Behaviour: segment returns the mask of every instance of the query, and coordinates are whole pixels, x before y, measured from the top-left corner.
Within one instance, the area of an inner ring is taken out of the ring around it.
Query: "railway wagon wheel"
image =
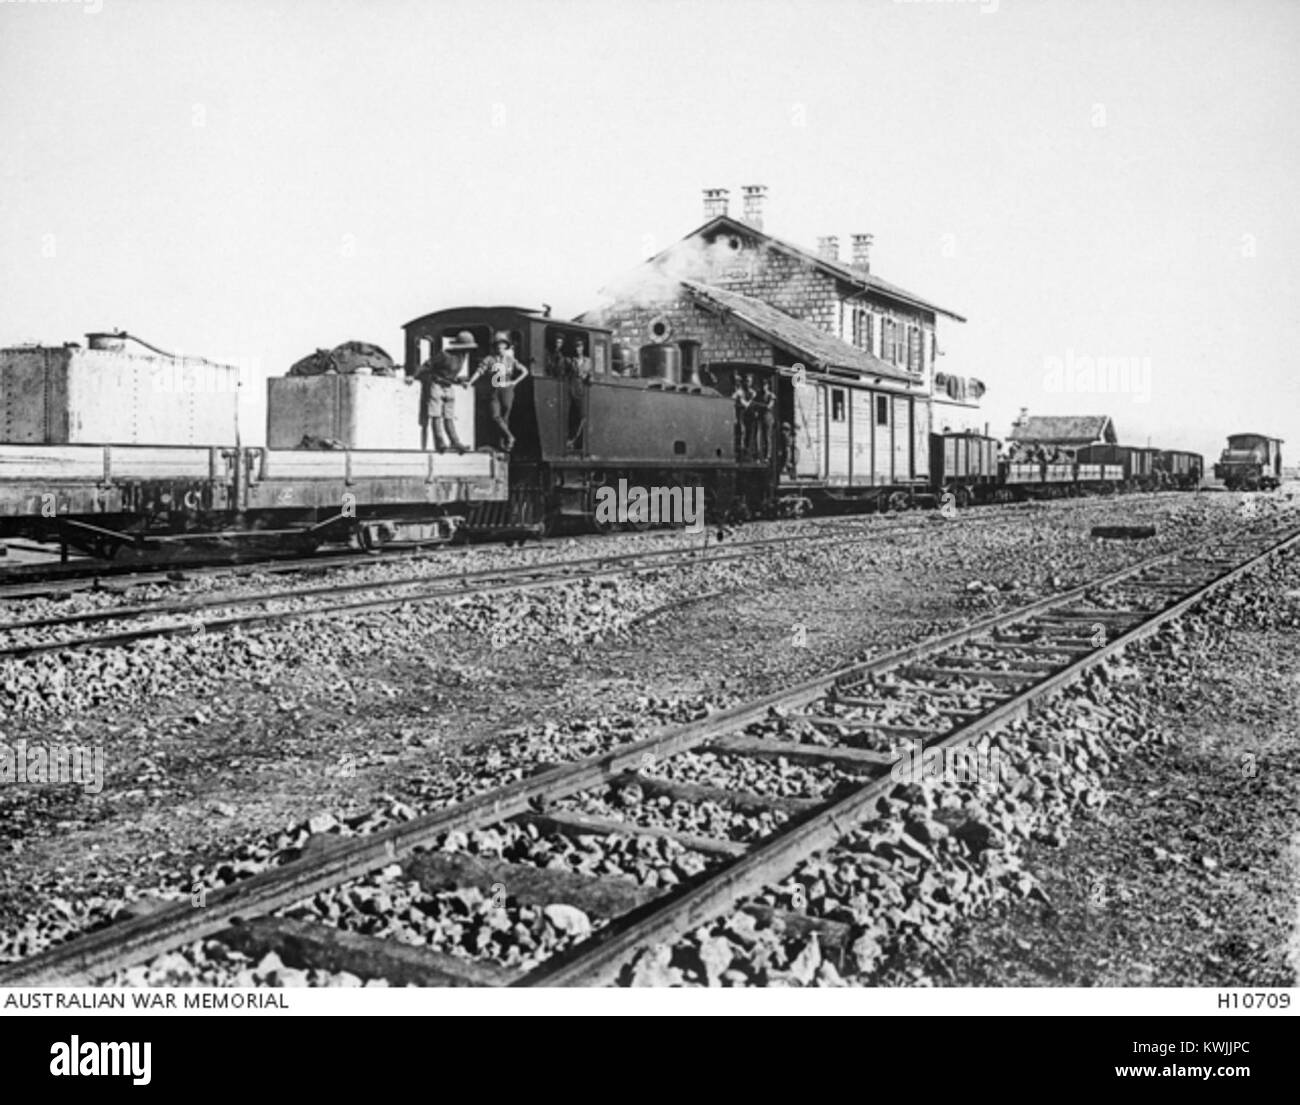
[[[358,549],[369,555],[378,555],[381,550],[381,545],[374,527],[363,522],[358,522],[355,527],[353,535]]]
[[[912,505],[912,500],[910,495],[906,492],[899,490],[889,494],[887,501],[887,510],[893,513],[908,511]]]

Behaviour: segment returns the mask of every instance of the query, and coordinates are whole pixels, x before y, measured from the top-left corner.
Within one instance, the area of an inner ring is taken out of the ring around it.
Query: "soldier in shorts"
[[[420,401],[421,448],[427,451],[429,431],[431,427],[436,451],[443,454],[450,447],[463,455],[468,449],[460,442],[455,428],[454,387],[466,385],[469,367],[469,355],[477,346],[472,334],[462,330],[443,350],[433,354],[406,383],[418,382],[421,386]]]

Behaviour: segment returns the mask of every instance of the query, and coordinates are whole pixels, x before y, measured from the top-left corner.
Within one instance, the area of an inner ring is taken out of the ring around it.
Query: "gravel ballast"
[[[733,570],[724,566],[570,587],[529,597],[526,602],[430,604],[316,633],[279,629],[247,634],[264,652],[247,660],[239,650],[243,634],[176,642],[180,650],[154,662],[138,650],[105,650],[149,662],[150,682],[82,691],[96,669],[63,676],[51,708],[39,709],[16,729],[12,713],[2,723],[7,738],[103,740],[110,767],[104,792],[93,797],[64,787],[6,789],[7,844],[13,856],[0,901],[11,920],[6,957],[29,954],[65,933],[106,920],[135,900],[190,892],[196,867],[202,880],[234,863],[276,862],[299,846],[296,836],[312,816],[329,816],[351,832],[384,824],[385,810],[414,815],[517,778],[539,766],[607,749],[644,735],[650,726],[689,719],[738,699],[1093,578],[1218,525],[1240,524],[1230,504],[1169,495],[1157,542],[1107,543],[1087,540],[1096,504],[1065,504],[1049,525],[1037,513],[1007,528],[876,540],[863,548],[789,547]],[[739,960],[709,974],[675,961],[637,968],[659,982],[887,981],[891,962],[919,940],[909,933],[918,911],[907,901],[893,903],[894,930],[864,933],[879,949],[871,956],[868,942],[830,956],[808,950],[819,939],[802,933],[770,954],[770,979]],[[912,868],[914,839],[939,858],[959,845],[968,847],[955,831],[926,843],[905,819],[901,843],[865,836],[843,870],[776,888],[769,904],[790,909],[793,896],[807,898],[806,911],[854,926],[852,909],[837,911],[836,881],[865,884],[892,900],[896,877],[863,856]],[[990,873],[955,850],[973,870],[955,878],[975,903],[1036,901],[1040,883],[1014,854]],[[653,767],[676,781],[757,791],[766,764],[732,757],[686,757]],[[636,815],[681,830],[749,839],[730,810],[696,815],[659,800],[638,807]],[[1069,824],[1000,823],[1020,811],[993,805],[991,828],[1022,842],[1024,855],[1068,841]],[[940,823],[981,796],[959,792],[921,799],[887,814],[891,825],[905,814],[919,825]],[[1098,809],[1097,786],[1045,790],[1041,808],[1060,820]],[[707,601],[669,619],[633,624],[638,615],[681,598],[681,589],[730,590],[725,603]],[[844,781],[827,772],[793,769],[788,797],[813,797]],[[960,902],[944,903],[932,884],[918,898],[926,915],[941,913],[945,931],[967,920]],[[629,816],[616,794],[584,796],[574,807],[603,815]],[[1060,524],[1073,506],[1089,507],[1077,523]],[[230,960],[235,975],[259,965]],[[705,957],[716,963],[722,946],[712,943]]]

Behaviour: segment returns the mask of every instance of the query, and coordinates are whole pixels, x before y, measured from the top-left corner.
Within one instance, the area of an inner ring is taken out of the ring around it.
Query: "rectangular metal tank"
[[[343,448],[359,450],[420,450],[421,438],[419,419],[420,386],[399,377],[387,377],[368,374],[328,375],[283,377],[268,379],[267,444],[271,450],[299,449],[305,437],[338,442]],[[458,438],[467,448],[474,449],[474,408],[476,397],[474,390],[456,388],[455,421]],[[429,448],[434,446],[430,435]]]
[[[123,444],[195,446],[232,446],[237,445],[239,368],[194,357],[171,357],[141,351],[34,346],[0,349],[0,444]]]

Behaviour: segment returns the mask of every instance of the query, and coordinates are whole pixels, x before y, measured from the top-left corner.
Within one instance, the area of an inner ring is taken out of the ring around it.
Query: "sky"
[[[85,331],[121,327],[163,348],[240,363],[255,419],[264,382],[310,351],[351,339],[375,342],[402,359],[401,324],[439,307],[481,303],[551,304],[564,317],[600,304],[599,288],[702,223],[701,189],[727,186],[737,215],[743,184],[767,184],[766,229],[812,248],[820,235],[874,233],[873,272],[967,318],[964,325],[940,318],[941,370],[984,380],[989,428],[1003,436],[1016,412],[1112,415],[1122,441],[1218,453],[1228,432],[1259,431],[1290,439],[1289,462],[1300,456],[1300,381],[1290,362],[1300,327],[1300,110],[1300,4],[1290,0],[602,0],[598,1],[224,0],[0,0],[0,344],[80,340]],[[1087,384],[1086,358],[1123,358],[1124,373]]]

